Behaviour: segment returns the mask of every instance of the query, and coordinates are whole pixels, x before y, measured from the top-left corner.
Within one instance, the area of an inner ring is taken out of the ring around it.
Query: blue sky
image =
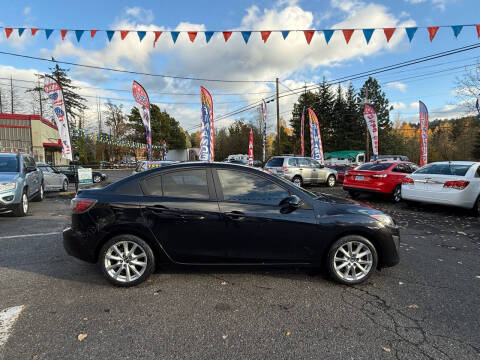
[[[324,76],[333,79],[479,42],[475,27],[465,27],[456,40],[450,28],[441,28],[431,44],[426,29],[419,29],[410,44],[403,30],[397,30],[388,45],[382,31],[377,29],[367,47],[362,33],[356,30],[348,46],[340,32],[336,32],[327,46],[322,34],[315,34],[310,45],[306,44],[303,32],[293,32],[284,41],[279,33],[273,33],[265,45],[257,32],[253,33],[248,44],[244,43],[240,33],[234,33],[226,44],[220,34],[215,34],[209,44],[205,44],[204,35],[200,33],[192,45],[184,32],[173,46],[170,34],[163,34],[153,49],[153,34],[149,33],[140,44],[136,34],[130,33],[123,42],[118,33],[109,44],[105,32],[99,32],[92,40],[87,32],[78,44],[72,31],[62,41],[58,30],[47,41],[42,30],[32,37],[28,29],[20,39],[16,33],[6,40],[4,31],[0,30],[0,47],[4,51],[88,64],[154,73],[207,78],[243,80],[269,80],[279,77],[282,83],[280,92],[317,82]],[[0,24],[6,27],[27,27],[81,29],[192,30],[262,30],[352,28],[473,24],[480,23],[478,16],[478,0],[397,0],[393,1],[343,0],[212,1],[92,1],[72,2],[50,0],[47,7],[42,1],[3,1]],[[173,80],[71,67],[70,73],[83,94],[88,96],[90,110],[85,113],[92,125],[95,118],[95,96],[123,104],[127,110],[132,104],[130,89],[132,80],[140,81],[150,94],[151,99],[174,116],[185,129],[193,129],[199,122],[199,95],[171,95],[198,93],[200,84],[206,86],[214,96],[215,115],[220,115],[268,96],[274,85],[265,83],[221,83]],[[472,66],[480,55],[479,49],[379,75],[378,79],[396,110],[391,113],[392,120],[416,121],[418,109],[417,100],[423,100],[431,111],[431,118],[460,116],[466,113],[454,94],[456,78],[464,72],[463,66]],[[18,58],[0,54],[0,77],[31,81],[35,73],[48,71],[48,63]],[[280,108],[282,116],[288,120],[296,95],[281,99]],[[217,126],[227,125],[238,117],[253,118],[255,110],[219,122]],[[274,106],[269,107],[269,129],[274,129]],[[366,79],[352,81],[357,90]],[[25,86],[28,82],[15,81],[16,86]],[[432,72],[449,69],[441,74]],[[243,95],[215,95],[228,93]]]

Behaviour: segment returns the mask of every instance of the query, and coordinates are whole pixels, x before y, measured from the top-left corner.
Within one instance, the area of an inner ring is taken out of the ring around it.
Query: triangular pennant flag
[[[327,44],[328,44],[334,32],[334,30],[323,30],[324,37]]]
[[[429,31],[429,37],[431,42],[433,40],[439,28],[438,26],[434,26],[432,27],[427,27],[428,33]]]
[[[387,42],[388,43],[393,35],[396,29],[397,28],[383,28],[384,32]]]
[[[284,41],[285,40],[289,34],[290,31],[281,31]]]
[[[457,38],[461,31],[462,31],[463,27],[463,25],[454,25],[456,26],[451,26],[455,37]]]
[[[197,35],[197,32],[195,31],[192,31],[188,32],[188,35],[191,42],[193,43]]]
[[[137,31],[137,35],[138,35],[140,43],[142,41],[146,34],[146,31]]]
[[[90,30],[90,34],[91,38],[95,38],[94,37],[96,34],[98,30]]]
[[[61,29],[60,32],[61,32],[61,36],[62,40],[64,40],[66,35],[68,31],[69,30],[63,29]]]
[[[176,44],[177,39],[179,35],[179,32],[177,31],[171,31],[171,36],[174,44],[175,42]]]
[[[12,32],[13,32],[13,28],[5,28],[5,31],[7,39],[8,39]]]
[[[206,31],[204,32],[205,34],[206,43],[208,43],[212,37],[214,33],[214,31]]]
[[[405,28],[406,32],[410,42],[411,42],[418,28],[416,27],[408,27],[410,28]]]
[[[224,37],[225,42],[227,42],[231,35],[232,35],[232,31],[224,31],[222,32]]]
[[[304,30],[304,35],[308,45],[311,41],[315,32],[314,30]]]
[[[242,36],[245,42],[245,44],[247,44],[251,35],[251,31],[241,31]]]
[[[53,31],[53,29],[45,29],[46,40],[47,39],[48,39],[52,33]]]
[[[84,30],[75,30],[75,34],[76,36],[77,42],[80,42],[82,36],[84,32]]]
[[[120,30],[121,38],[121,40],[124,40],[128,34],[130,32],[127,30]]]
[[[155,36],[153,44],[154,48],[155,46],[155,45],[160,36],[161,36],[162,32],[163,31],[156,31],[154,32]]]
[[[476,27],[478,38],[480,38],[480,24],[477,24]]]
[[[367,29],[363,29],[363,33],[367,44],[368,45],[371,38],[375,29],[371,28]]]
[[[111,41],[114,35],[115,31],[109,30],[106,31],[106,32],[108,40]]]
[[[30,29],[31,31],[31,35],[33,36],[37,33],[38,29],[39,28],[32,28]]]
[[[342,30],[346,43],[348,44],[354,32],[354,29],[344,29]]]
[[[25,28],[18,28],[18,36],[21,37],[25,30]]]
[[[261,37],[265,44],[268,39],[271,33],[271,31],[261,31],[260,34],[261,32]]]

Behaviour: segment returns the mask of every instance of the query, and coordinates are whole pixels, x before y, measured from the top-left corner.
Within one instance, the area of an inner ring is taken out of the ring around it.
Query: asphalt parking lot
[[[30,215],[23,219],[0,214],[0,311],[17,306],[21,307],[11,324],[0,314],[0,359],[186,359],[328,359],[480,359],[480,220],[467,212],[445,207],[395,205],[384,199],[363,197],[359,200],[391,214],[401,227],[401,261],[398,266],[377,272],[366,284],[350,287],[334,284],[327,276],[300,269],[160,269],[146,283],[134,288],[116,288],[106,282],[97,267],[68,256],[63,249],[61,231],[69,222],[69,199],[51,193],[42,203],[31,203]],[[341,187],[330,189],[322,187],[313,190],[346,196]],[[127,171],[107,171],[110,182],[125,176]]]

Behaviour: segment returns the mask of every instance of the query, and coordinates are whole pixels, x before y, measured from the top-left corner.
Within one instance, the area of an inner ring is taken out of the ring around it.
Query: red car
[[[337,171],[337,183],[343,183],[344,181],[344,177],[346,172],[354,168],[353,166],[345,165],[327,165],[328,168],[333,169]]]
[[[411,162],[399,161],[378,161],[364,164],[354,169],[347,172],[343,183],[343,189],[349,192],[352,198],[357,197],[361,192],[370,193],[387,194],[391,195],[394,202],[399,202],[401,199],[401,188],[402,180],[409,174],[419,168]]]

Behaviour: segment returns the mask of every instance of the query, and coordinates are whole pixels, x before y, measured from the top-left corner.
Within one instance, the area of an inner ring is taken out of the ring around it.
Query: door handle
[[[243,212],[239,211],[233,211],[225,214],[225,216],[231,220],[240,221],[245,219],[245,216]]]
[[[162,205],[154,205],[150,206],[147,206],[147,209],[152,211],[155,212],[161,213],[162,212],[168,210],[168,208]]]

